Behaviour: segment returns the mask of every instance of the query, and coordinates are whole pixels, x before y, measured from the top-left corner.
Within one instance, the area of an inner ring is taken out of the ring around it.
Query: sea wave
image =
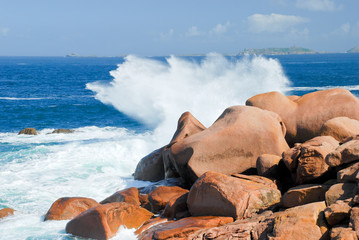
[[[290,91],[315,91],[331,89],[335,88],[339,88],[346,89],[350,91],[358,91],[359,89],[359,85],[347,85],[339,86],[335,85],[337,86],[319,86],[301,87],[289,87],[284,89],[284,90],[289,92]]]

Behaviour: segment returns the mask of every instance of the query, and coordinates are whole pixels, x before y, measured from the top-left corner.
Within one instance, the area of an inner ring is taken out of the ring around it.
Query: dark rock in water
[[[26,128],[22,130],[18,133],[18,135],[22,134],[31,135],[38,135],[38,134],[35,128]]]
[[[80,237],[96,239],[109,239],[115,236],[120,226],[123,226],[127,228],[138,228],[145,222],[151,218],[153,214],[145,209],[135,205],[122,202],[115,202],[96,206],[82,213],[67,223],[66,228],[66,232]]]
[[[56,134],[61,133],[67,134],[75,132],[74,130],[68,129],[57,129],[53,131],[52,134]]]
[[[63,197],[65,198],[60,198],[54,202],[48,211],[45,216],[44,221],[51,220],[62,220],[71,219],[75,217],[81,213],[95,206],[99,205],[100,204],[96,201],[90,198],[78,197]]]
[[[135,170],[134,177],[137,180],[147,181],[151,181],[154,182],[159,181],[165,178],[163,161],[162,157],[162,153],[165,147],[156,150],[152,152],[140,160],[140,161],[137,165]]]
[[[186,186],[183,179],[181,178],[169,178],[157,182],[153,184],[149,185],[145,187],[138,188],[140,194],[148,194],[152,191],[160,186],[178,186],[182,188],[186,188]]]
[[[10,208],[4,208],[0,210],[0,219],[1,219],[3,218],[14,214],[14,210]]]

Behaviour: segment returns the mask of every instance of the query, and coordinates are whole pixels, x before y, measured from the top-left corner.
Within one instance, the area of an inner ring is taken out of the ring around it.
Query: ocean
[[[256,94],[271,91],[279,91],[287,95],[302,95],[313,91],[339,87],[350,90],[354,95],[359,96],[359,54],[335,54],[256,56],[225,56],[213,53],[200,57],[139,57],[130,55],[124,58],[38,57],[0,57],[0,208],[9,207],[17,210],[14,215],[0,220],[0,239],[74,239],[64,232],[67,221],[51,221],[43,222],[43,217],[53,202],[61,197],[89,197],[100,201],[117,191],[129,187],[146,186],[149,182],[135,181],[132,176],[138,161],[145,155],[169,142],[176,128],[178,118],[184,111],[189,111],[207,127],[211,125],[225,108],[234,105],[244,104],[247,99]],[[121,229],[114,239],[134,239],[133,230]],[[35,136],[18,135],[19,131],[27,127],[37,128],[39,134]],[[76,132],[69,134],[50,134],[53,130],[59,128],[72,129]]]

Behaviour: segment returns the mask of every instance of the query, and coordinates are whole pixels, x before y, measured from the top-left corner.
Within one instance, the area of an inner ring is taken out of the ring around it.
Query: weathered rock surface
[[[4,208],[0,210],[0,219],[1,219],[14,214],[14,210],[10,208]]]
[[[338,200],[344,200],[355,197],[356,191],[356,184],[352,183],[339,183],[331,186],[327,192],[326,191],[325,197],[327,205],[329,206]]]
[[[351,209],[351,208],[349,205],[349,201],[345,201],[339,200],[329,206],[324,210],[324,214],[328,224],[332,226],[336,225],[340,223],[345,220],[348,220],[350,215],[349,213]]]
[[[87,238],[100,239],[108,239],[114,236],[117,232],[120,226],[123,226],[127,228],[139,228],[143,223],[151,218],[154,214],[144,209],[134,205],[123,202],[116,202],[97,206],[86,211],[82,213],[67,223],[66,228],[66,232],[76,236]]]
[[[69,129],[57,129],[53,131],[52,134],[57,134],[61,133],[66,134],[74,133],[76,131]]]
[[[273,177],[277,176],[279,172],[278,165],[282,157],[281,156],[266,154],[264,154],[259,156],[256,162],[256,167],[258,174],[258,175],[266,177]]]
[[[180,176],[184,178],[187,182],[192,183],[200,176],[207,171],[214,171],[226,174],[240,173],[252,168],[256,168],[256,161],[258,157],[263,154],[268,154],[281,155],[283,151],[287,150],[288,146],[284,139],[285,127],[277,114],[254,107],[242,106],[233,106],[225,110],[212,126],[205,130],[190,136],[179,142],[172,145],[170,149],[170,157]]]
[[[141,204],[139,197],[139,192],[137,188],[133,187],[131,188],[125,189],[117,192],[100,202],[100,204],[104,204],[114,202],[124,202],[135,205],[140,206]]]
[[[359,182],[359,162],[356,162],[345,168],[337,172],[337,181],[340,182]]]
[[[283,160],[288,169],[291,171],[293,179],[297,184],[307,183],[311,181],[324,175],[327,171],[329,167],[326,161],[326,156],[336,149],[339,145],[339,142],[332,137],[328,136],[321,136],[313,138],[307,141],[302,144],[296,144],[296,146],[288,150],[283,153]]]
[[[322,239],[323,235],[328,235],[328,229],[325,222],[323,211],[326,207],[325,202],[316,202],[288,209],[277,216],[274,221],[273,232],[269,236],[270,240],[288,239],[295,240],[304,240],[311,239],[315,240]]]
[[[336,117],[325,122],[322,127],[321,130],[321,135],[324,136],[331,136],[337,140],[337,141],[341,142],[347,138],[357,134],[359,134],[359,121],[354,119],[351,119],[347,117]]]
[[[297,143],[301,143],[320,135],[321,128],[324,123],[330,119],[337,117],[347,117],[353,119],[359,120],[359,101],[350,91],[342,89],[331,89],[306,94],[294,101],[278,92],[270,92],[257,95],[247,100],[246,105],[257,107],[277,113],[282,119],[287,129],[286,139],[290,145]]]
[[[173,198],[177,198],[184,194],[188,193],[189,191],[180,187],[176,186],[168,187],[170,186],[161,186],[149,193],[148,198],[149,202],[151,206],[151,211],[154,213],[159,213],[165,208],[169,201]]]
[[[358,239],[355,230],[354,232],[352,228],[350,228],[343,226],[339,226],[337,227],[333,227],[330,232],[330,239],[333,240],[356,240]]]
[[[195,183],[190,190],[187,202],[188,208],[192,216],[229,216],[235,219],[240,219],[250,217],[255,213],[262,209],[265,209],[279,202],[281,195],[279,190],[270,186],[256,182],[236,177],[231,177],[220,173],[212,172],[205,172]]]
[[[168,222],[168,219],[166,218],[157,217],[155,218],[150,219],[143,223],[143,225],[135,231],[135,234],[138,235],[150,228],[156,225],[163,223]]]
[[[337,148],[326,157],[326,162],[328,165],[333,167],[359,160],[359,140],[353,140],[343,144]]]
[[[328,186],[324,185],[314,184],[305,184],[307,185],[302,185],[289,189],[283,196],[281,200],[281,206],[286,207],[284,208],[289,208],[314,202],[318,202],[326,200],[325,199],[325,193],[328,189]]]
[[[358,239],[359,237],[359,207],[353,207],[350,212],[350,222],[349,226],[356,232]]]
[[[233,222],[233,218],[225,217],[201,216],[203,217],[194,217],[184,218],[178,221],[171,221],[159,224],[141,233],[137,238],[140,240],[151,240],[180,239],[192,239],[191,235],[195,232],[199,230],[214,227],[220,226],[228,223]]]
[[[187,205],[188,193],[187,193],[177,197],[173,197],[167,204],[161,216],[161,217],[171,219],[177,219],[177,220],[185,217],[189,217],[190,215]]]
[[[81,213],[89,209],[98,205],[99,205],[99,203],[93,199],[89,198],[79,197],[62,197],[64,198],[60,198],[54,202],[46,214],[44,218],[44,221],[51,220],[62,220],[71,219],[75,217]]]
[[[38,135],[38,134],[35,128],[26,128],[22,130],[17,134],[21,135],[19,134],[32,135]]]

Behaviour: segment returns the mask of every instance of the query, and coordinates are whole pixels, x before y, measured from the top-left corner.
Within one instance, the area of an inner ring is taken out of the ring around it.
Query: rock
[[[324,210],[324,214],[328,224],[332,226],[336,225],[340,223],[345,220],[349,219],[350,214],[349,213],[351,209],[351,208],[349,205],[349,201],[344,201],[338,200],[329,206]]]
[[[78,197],[64,197],[56,200],[52,205],[46,214],[44,218],[44,221],[51,220],[62,220],[71,219],[75,217],[81,213],[89,209],[98,205],[100,204],[96,201],[90,198]]]
[[[146,209],[150,211],[151,211],[151,206],[148,200],[148,194],[139,194],[139,198],[140,204],[141,207]]]
[[[337,172],[337,181],[340,182],[359,182],[359,162],[356,162],[345,168]]]
[[[143,223],[151,218],[154,214],[136,205],[120,202],[116,202],[97,206],[82,213],[67,223],[66,228],[66,233],[85,238],[102,239],[108,239],[114,237],[121,225],[127,228],[139,228]]]
[[[356,232],[358,238],[359,236],[359,207],[353,207],[350,212],[350,222],[349,226]]]
[[[4,208],[0,210],[0,219],[1,219],[14,214],[14,210],[10,208]]]
[[[173,197],[167,204],[161,216],[162,218],[175,219],[177,220],[182,218],[189,217],[190,215],[187,205],[188,193],[187,193],[177,197]]]
[[[345,139],[341,142],[343,144],[352,140],[359,140],[359,134],[358,134],[351,136]]]
[[[326,225],[324,220],[323,211],[326,207],[325,202],[316,202],[288,209],[286,211],[279,213],[279,216],[275,217],[274,221],[273,232],[269,236],[269,240],[286,239],[294,240],[325,239],[324,236],[328,234],[328,229]]]
[[[326,157],[326,162],[328,165],[333,167],[359,160],[359,140],[353,140],[343,144],[337,148]]]
[[[223,174],[209,171],[202,175],[195,183],[190,190],[187,202],[188,208],[192,216],[227,216],[239,219],[251,217],[252,215],[262,209],[265,209],[279,202],[281,195],[278,189],[259,183],[235,177],[231,177]]]
[[[325,185],[313,184],[307,184],[291,188],[284,194],[281,200],[281,206],[286,207],[284,208],[289,208],[314,202],[324,201],[325,199],[325,193],[328,189],[329,188]]]
[[[227,239],[250,240],[267,239],[266,237],[269,232],[272,232],[274,218],[276,215],[269,211],[267,211],[259,215],[251,218],[236,221],[222,226],[198,231],[194,233],[191,239],[196,240],[203,240],[212,239],[223,240]]]
[[[135,234],[138,235],[150,228],[156,225],[163,223],[168,222],[168,220],[167,218],[155,217],[157,218],[153,218],[148,220],[139,228],[135,231]]]
[[[18,133],[18,135],[22,134],[29,135],[38,135],[38,134],[35,128],[26,128],[22,130]]]
[[[355,196],[356,190],[356,184],[352,183],[339,183],[330,187],[328,191],[326,192],[325,197],[327,205],[329,206],[338,200],[343,200],[347,199],[352,198]]]
[[[341,142],[347,138],[357,134],[359,134],[359,121],[354,119],[351,119],[347,117],[337,117],[327,121],[323,124],[321,129],[320,131],[322,136],[331,136],[340,142]]]
[[[277,189],[277,185],[274,182],[274,181],[265,177],[253,175],[237,174],[233,174],[230,176],[237,178],[250,181],[256,183],[260,184],[273,188]]]
[[[233,219],[229,217],[221,217],[205,216],[200,217],[194,217],[184,218],[178,221],[171,221],[159,224],[141,233],[136,239],[143,240],[157,240],[162,239],[160,240],[171,239],[192,239],[191,235],[195,232],[199,230],[214,227],[220,226],[228,223],[233,222]]]
[[[281,155],[288,147],[284,138],[285,128],[277,114],[252,107],[244,106],[234,106],[226,109],[213,125],[203,131],[190,136],[179,142],[172,145],[170,149],[170,157],[180,176],[185,179],[188,183],[192,183],[205,172],[210,171],[214,171],[226,174],[240,173],[252,168],[256,168],[256,161],[258,157],[263,154],[268,154]]]
[[[274,177],[278,175],[278,165],[281,159],[281,157],[276,155],[264,154],[259,156],[256,162],[256,166],[258,174],[258,175],[266,177]]]
[[[125,189],[117,192],[100,202],[100,204],[104,204],[114,202],[124,202],[135,205],[140,206],[141,204],[139,197],[139,192],[137,188],[133,187],[131,188]]]
[[[292,174],[293,180],[298,184],[308,183],[322,176],[327,172],[329,167],[326,162],[326,157],[329,153],[333,151],[339,146],[339,142],[332,137],[328,136],[321,136],[313,138],[307,141],[302,144],[296,144],[296,146],[288,150],[283,153],[283,160],[285,164]]]
[[[76,131],[69,129],[57,129],[53,131],[52,134],[57,134],[61,133],[66,134],[74,133]]]
[[[165,178],[165,174],[164,169],[162,154],[165,147],[162,147],[152,152],[140,160],[140,161],[137,165],[135,170],[134,177],[136,180],[149,181],[156,182],[161,180]]]
[[[352,228],[350,228],[342,226],[338,226],[340,227],[335,227],[331,229],[330,234],[330,239],[333,240],[356,240],[358,239],[355,230],[354,232]]]
[[[175,168],[169,158],[167,153],[168,149],[171,145],[205,129],[205,127],[189,112],[183,113],[178,121],[177,129],[172,138],[170,144],[158,149],[141,159],[137,166],[133,177],[137,180],[150,181],[154,182],[159,181],[165,178],[175,178],[179,176]]]
[[[138,188],[140,194],[148,194],[152,191],[161,186],[177,186],[183,188],[187,187],[186,186],[183,179],[181,178],[167,178],[169,179],[164,179],[162,180],[146,186],[144,187]]]
[[[169,201],[173,198],[177,198],[180,196],[189,192],[188,190],[175,186],[170,187],[168,186],[161,186],[149,193],[148,198],[149,201],[151,206],[151,211],[154,213],[160,213],[166,206]]]
[[[301,143],[320,135],[321,128],[324,123],[329,120],[336,117],[347,117],[353,119],[359,120],[359,101],[350,91],[342,89],[330,89],[306,94],[294,101],[278,92],[270,92],[257,95],[247,100],[246,105],[257,107],[277,113],[282,119],[287,129],[286,139],[291,147],[295,143]]]

